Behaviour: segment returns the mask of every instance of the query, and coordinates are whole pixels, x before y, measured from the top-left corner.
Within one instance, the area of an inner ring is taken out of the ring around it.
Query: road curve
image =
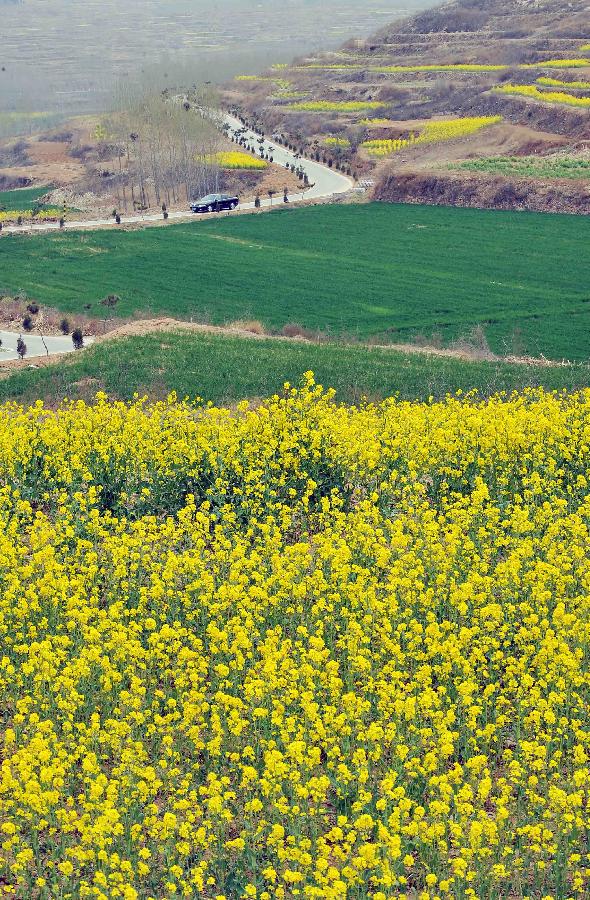
[[[71,336],[46,336],[42,338],[39,334],[27,333],[20,333],[0,330],[0,364],[6,361],[11,361],[19,358],[16,349],[17,340],[21,336],[26,345],[27,351],[25,360],[49,355],[69,353],[74,350]],[[85,346],[94,342],[91,337],[84,337]]]
[[[265,153],[271,153],[275,163],[284,166],[288,164],[301,165],[307,174],[312,187],[305,192],[298,192],[289,194],[289,202],[293,204],[300,203],[304,200],[324,200],[343,195],[353,188],[354,183],[352,179],[329,167],[311,160],[298,158],[290,151],[285,148],[265,140],[262,145]],[[27,234],[60,230],[59,223],[45,223],[5,226],[0,234],[27,233]],[[98,219],[74,221],[67,221],[63,229],[67,230],[90,229],[107,226],[118,227],[113,217]],[[162,213],[144,215],[140,214],[121,217],[121,225],[161,222],[163,218]],[[201,221],[208,218],[208,214],[195,216],[189,210],[169,211],[168,221],[191,219],[195,221]],[[223,120],[234,130],[243,129],[242,122],[228,114],[223,114]],[[282,205],[284,199],[280,196],[272,201],[268,198],[261,198],[261,207]],[[244,137],[251,143],[258,146],[259,136],[250,130],[246,130]],[[254,201],[239,205],[241,210],[254,210]]]

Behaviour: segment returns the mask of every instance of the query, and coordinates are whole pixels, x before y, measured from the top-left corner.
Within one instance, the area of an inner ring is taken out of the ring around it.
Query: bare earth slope
[[[404,200],[590,213],[590,2],[578,0],[457,0],[389,26],[366,41],[350,41],[339,50],[302,58],[289,65],[274,67],[257,78],[237,79],[227,89],[225,99],[243,118],[308,155],[324,158],[361,179],[375,182],[374,197],[384,200]]]

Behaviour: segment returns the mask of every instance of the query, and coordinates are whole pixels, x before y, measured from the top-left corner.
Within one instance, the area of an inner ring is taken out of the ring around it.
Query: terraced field
[[[561,155],[550,157],[536,157],[532,156],[514,157],[494,157],[465,161],[458,164],[457,168],[469,171],[514,175],[532,178],[590,180],[590,158]]]
[[[388,26],[368,39],[351,40],[338,50],[310,54],[289,65],[267,70],[257,79],[239,80],[226,88],[226,101],[244,117],[312,156],[319,156],[365,180],[369,176],[377,181],[375,196],[382,199],[434,202],[437,196],[464,205],[503,206],[511,190],[499,191],[497,203],[485,177],[489,168],[468,170],[482,175],[481,181],[466,173],[463,188],[457,177],[451,191],[438,171],[440,164],[500,156],[544,156],[561,147],[574,150],[590,139],[590,65],[588,16],[567,0],[540,0],[534,3],[494,0],[476,4],[467,0],[458,0]],[[589,212],[586,190],[574,180],[566,197],[555,194],[514,195],[513,206],[540,210]],[[393,185],[394,176],[427,172],[433,177],[404,189],[404,182]],[[485,120],[494,127],[469,130],[468,122]],[[515,173],[507,170],[502,173],[509,183]],[[548,168],[542,178],[553,178]]]

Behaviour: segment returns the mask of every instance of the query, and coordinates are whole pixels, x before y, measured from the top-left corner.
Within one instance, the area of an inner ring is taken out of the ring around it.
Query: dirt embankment
[[[153,319],[128,322],[103,335],[97,336],[92,346],[96,346],[104,342],[154,334],[189,332],[256,340],[268,340],[286,343],[318,344],[318,341],[305,337],[302,333],[290,335],[269,334],[258,321],[238,321],[227,326],[219,326],[175,320],[169,317],[161,317]],[[475,347],[441,348],[427,345],[409,344],[361,344],[355,343],[349,346],[357,349],[363,347],[369,349],[448,358],[471,362],[482,361],[540,367],[567,367],[572,364],[567,361],[558,362],[550,359],[516,356],[498,357],[489,351],[483,352]],[[77,359],[77,352],[36,357],[20,360],[0,360],[0,380],[7,378],[15,371],[40,368],[57,365],[70,365]]]
[[[379,201],[444,205],[489,209],[524,210],[543,212],[557,212],[575,214],[590,214],[590,189],[586,183],[563,180],[548,182],[525,178],[517,179],[500,175],[439,173],[418,172],[410,173],[385,174],[375,186],[374,199]]]

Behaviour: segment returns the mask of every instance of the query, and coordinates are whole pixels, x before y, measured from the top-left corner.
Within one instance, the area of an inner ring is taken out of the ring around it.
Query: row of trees
[[[214,116],[215,100],[206,86],[200,89],[194,86],[189,91],[167,88],[162,91],[127,78],[117,86],[112,112],[96,135],[105,147],[104,153],[114,155],[116,171],[110,174],[119,207],[125,210],[167,205],[190,200],[195,196],[219,190],[220,169],[214,159],[220,148],[221,134]]]
[[[71,332],[72,343],[74,350],[81,350],[84,345],[84,336],[81,328],[76,328]],[[16,350],[17,354],[21,360],[24,359],[28,352],[27,346],[22,336],[19,336],[16,343]],[[47,355],[49,355],[49,351],[47,349]],[[0,347],[2,343],[0,339]]]

